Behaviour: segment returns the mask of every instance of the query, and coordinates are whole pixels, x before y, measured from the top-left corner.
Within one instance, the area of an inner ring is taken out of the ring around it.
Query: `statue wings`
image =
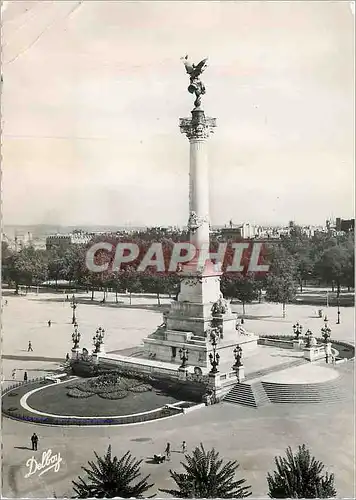
[[[195,78],[199,77],[206,68],[207,66],[207,62],[208,58],[205,58],[196,65],[195,64],[190,62],[188,58],[188,54],[187,56],[180,58],[182,59],[187,72],[190,76],[191,78]]]

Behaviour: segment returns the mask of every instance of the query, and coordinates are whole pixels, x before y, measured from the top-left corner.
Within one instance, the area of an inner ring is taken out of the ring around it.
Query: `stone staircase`
[[[347,397],[347,392],[339,379],[335,379],[327,382],[312,384],[279,384],[266,382],[262,382],[263,387],[268,397],[272,403],[306,404],[311,403],[336,403],[344,401]]]
[[[256,407],[266,406],[271,404],[271,401],[268,396],[265,390],[261,381],[250,384],[252,385],[251,386],[251,387],[256,405]]]
[[[245,383],[239,383],[235,385],[223,399],[224,402],[257,408],[258,407],[265,406],[271,403],[263,387],[261,382],[256,382],[251,384]]]
[[[326,404],[335,403],[339,403],[353,398],[354,391],[353,384],[350,385],[350,374],[354,369],[353,363],[347,363],[339,367],[339,378],[320,383],[302,384],[286,384],[258,381],[236,384],[223,399],[223,402],[256,408],[270,404],[309,404],[322,403]]]

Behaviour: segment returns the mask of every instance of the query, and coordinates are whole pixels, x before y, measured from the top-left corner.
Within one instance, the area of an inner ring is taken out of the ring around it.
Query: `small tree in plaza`
[[[219,453],[214,450],[206,451],[201,443],[200,447],[196,447],[191,455],[185,455],[186,463],[181,463],[185,469],[185,473],[180,473],[170,470],[171,477],[175,482],[178,488],[170,490],[162,489],[161,491],[178,498],[244,498],[251,495],[250,486],[245,486],[246,479],[235,480],[235,472],[239,465],[236,461],[228,461],[224,464],[222,459],[219,458]]]
[[[277,247],[273,253],[273,259],[269,274],[266,280],[266,292],[265,299],[270,302],[281,303],[283,308],[283,319],[285,316],[285,312],[286,304],[291,302],[295,298],[297,290],[297,283],[296,279],[297,275],[296,262],[294,258],[282,247]]]
[[[269,489],[269,496],[272,498],[328,498],[336,496],[336,491],[334,487],[334,475],[327,473],[323,474],[324,464],[312,457],[309,451],[304,444],[298,447],[298,451],[294,454],[289,446],[286,451],[286,457],[275,457],[276,470],[272,474],[268,473],[267,478]]]
[[[239,273],[232,274],[225,274],[222,279],[221,284],[221,288],[224,295],[230,298],[236,298],[242,303],[243,309],[243,313],[245,316],[245,305],[254,301],[258,299],[259,295],[259,283],[255,278],[253,273],[249,273],[246,275]]]
[[[38,285],[47,279],[48,273],[48,266],[45,252],[42,250],[36,250],[32,247],[25,247],[19,252],[11,255],[8,260],[8,276],[15,284],[16,289],[15,291],[16,295],[19,291],[19,286],[24,284],[28,288],[34,285]]]
[[[142,460],[138,461],[128,452],[119,459],[116,456],[112,457],[111,452],[111,446],[110,444],[104,457],[100,457],[94,452],[96,459],[96,464],[93,460],[88,462],[90,468],[81,467],[87,474],[88,478],[84,480],[79,476],[77,481],[72,481],[75,493],[74,498],[112,498],[116,497],[127,498],[143,498],[143,494],[154,485],[147,483],[148,475],[134,484],[132,484],[135,480],[140,478],[140,467]]]
[[[142,288],[140,279],[140,275],[133,266],[128,266],[124,269],[120,270],[118,274],[119,276],[119,281],[123,290],[127,291],[129,293],[129,297],[130,305],[132,305],[132,293],[138,293],[142,291]]]

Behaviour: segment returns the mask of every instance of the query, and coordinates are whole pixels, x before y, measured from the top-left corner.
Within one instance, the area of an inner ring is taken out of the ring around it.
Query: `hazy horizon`
[[[348,2],[103,2],[91,1],[43,2],[9,1],[3,13],[3,74],[2,117],[3,225],[122,226],[184,226],[188,218],[189,143],[178,127],[179,117],[189,116],[194,101],[187,91],[188,81],[180,57],[188,53],[195,62],[209,55],[209,67],[203,75],[208,91],[202,102],[207,115],[217,117],[218,127],[209,141],[211,225],[248,222],[264,225],[287,225],[290,219],[299,224],[323,225],[329,217],[354,218],[354,19]]]

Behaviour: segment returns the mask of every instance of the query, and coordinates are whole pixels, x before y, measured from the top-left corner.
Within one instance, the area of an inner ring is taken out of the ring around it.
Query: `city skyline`
[[[261,225],[287,224],[289,219],[301,224],[323,225],[326,218],[339,216],[346,219],[354,217],[353,164],[353,18],[348,3],[291,3],[279,4],[255,2],[201,3],[160,3],[72,2],[45,4],[34,2],[8,3],[3,16],[3,221],[5,225],[53,224],[57,225],[184,226],[188,218],[188,145],[178,128],[178,118],[190,115],[192,100],[186,91],[187,83],[180,57],[188,52],[196,60],[209,55],[210,66],[204,75],[208,91],[202,103],[207,115],[217,117],[218,127],[209,144],[211,192],[211,224],[218,225],[247,221]],[[28,3],[28,11],[20,11]]]

